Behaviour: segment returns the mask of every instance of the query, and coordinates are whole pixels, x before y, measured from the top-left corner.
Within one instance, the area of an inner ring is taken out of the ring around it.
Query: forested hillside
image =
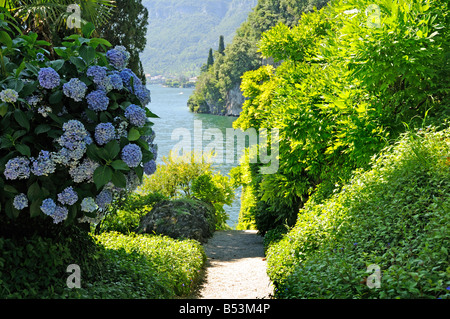
[[[247,71],[253,70],[268,62],[262,59],[258,49],[258,42],[263,32],[273,27],[280,21],[288,26],[295,26],[304,12],[312,11],[314,7],[321,9],[329,0],[259,0],[256,6],[239,28],[231,44],[227,46],[224,54],[215,53],[215,62],[204,69],[200,77],[195,90],[188,103],[190,110],[194,112],[233,115],[239,115],[244,101],[240,90],[241,76]],[[206,62],[206,58],[202,61]]]
[[[237,28],[246,19],[249,12],[256,4],[257,0],[204,0],[200,1],[190,0],[144,0],[143,4],[149,12],[148,25],[147,45],[141,57],[145,71],[152,75],[195,76],[199,74],[201,65],[206,61],[209,48],[218,46],[219,35],[224,35],[226,43],[230,43]]]

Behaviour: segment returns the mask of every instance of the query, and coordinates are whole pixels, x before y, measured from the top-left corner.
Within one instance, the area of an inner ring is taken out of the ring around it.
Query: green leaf
[[[80,48],[80,55],[86,63],[86,65],[89,65],[94,61],[96,57],[96,53],[95,49],[89,46],[88,46],[85,45]]]
[[[1,43],[5,44],[8,49],[11,49],[13,43],[11,38],[7,32],[5,31],[0,31],[0,43]]]
[[[105,147],[106,151],[107,151],[109,156],[109,160],[114,160],[112,159],[116,158],[120,151],[120,147],[118,141],[110,141]]]
[[[41,196],[41,190],[39,186],[38,182],[34,182],[29,188],[27,193],[27,197],[32,201],[34,201],[40,198]]]
[[[137,141],[141,136],[139,131],[135,128],[131,128],[128,135],[128,140],[131,141]]]
[[[97,162],[99,162],[101,161],[101,157],[99,155],[99,149],[95,144],[91,144],[87,147],[87,151],[86,153],[88,157],[89,158]]]
[[[63,96],[63,92],[59,90],[56,91],[50,95],[49,100],[50,104],[54,105],[60,103],[62,100]]]
[[[8,217],[11,217],[9,218],[13,219],[17,218],[20,212],[16,209],[13,206],[13,200],[9,200],[6,204],[5,209],[5,211]]]
[[[89,22],[85,24],[84,24],[82,28],[82,32],[84,37],[89,38],[90,38],[94,31],[95,31],[95,27],[93,23]]]
[[[5,191],[12,194],[19,194],[19,193],[13,186],[9,185],[5,185],[3,189]]]
[[[92,44],[100,44],[104,45],[108,47],[110,47],[113,45],[110,42],[105,39],[99,38],[92,38],[90,42]]]
[[[15,145],[16,150],[23,155],[29,157],[31,157],[31,152],[30,148],[26,145],[22,144],[17,144],[19,145]]]
[[[61,69],[65,62],[63,59],[58,59],[60,60],[55,60],[50,62],[50,66],[56,71],[59,71]]]
[[[96,186],[99,191],[104,185],[105,185],[111,181],[113,175],[113,171],[110,167],[106,166],[100,166],[95,170],[93,178]]]
[[[0,116],[3,116],[1,117],[5,116],[8,111],[8,105],[5,103],[0,103]]]
[[[42,124],[37,127],[36,126],[35,133],[37,135],[41,134],[46,133],[51,130],[51,127],[49,125],[45,124]]]
[[[72,56],[68,59],[81,71],[83,71],[86,67],[87,66],[84,60],[79,57],[76,57]]]
[[[159,116],[150,111],[147,107],[146,109],[146,113],[147,117],[152,118],[159,118]]]
[[[22,111],[18,109],[16,109],[14,113],[14,117],[16,121],[20,126],[24,128],[28,131],[30,130],[30,124],[28,119],[25,113]]]
[[[35,217],[39,217],[41,215],[41,211],[40,206],[42,205],[42,201],[40,200],[34,200],[30,206],[30,217],[34,218]]]
[[[117,160],[113,162],[112,161],[111,166],[116,170],[127,171],[131,170],[130,169],[126,163],[121,160]]]
[[[119,171],[115,171],[112,177],[112,183],[117,187],[122,188],[126,188],[126,184],[127,184],[125,175],[121,172]]]

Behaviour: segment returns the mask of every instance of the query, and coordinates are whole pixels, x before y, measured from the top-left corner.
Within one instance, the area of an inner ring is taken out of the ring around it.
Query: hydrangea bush
[[[149,118],[157,117],[146,107],[150,101],[150,92],[138,77],[126,66],[130,55],[122,46],[113,47],[105,39],[91,38],[94,29],[88,24],[83,29],[83,35],[73,35],[66,38],[62,47],[51,48],[49,43],[39,40],[36,34],[14,36],[15,30],[2,21],[5,28],[0,42],[0,189],[0,201],[1,213],[15,219],[21,214],[29,214],[30,218],[51,218],[54,223],[98,222],[104,215],[108,207],[121,192],[130,192],[140,185],[144,174],[152,175],[156,169],[157,146],[153,144],[155,135]]]

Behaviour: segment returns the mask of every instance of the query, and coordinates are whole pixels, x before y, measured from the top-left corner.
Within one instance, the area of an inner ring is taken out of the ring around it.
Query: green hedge
[[[339,192],[321,204],[314,204],[312,200],[300,212],[296,226],[280,241],[270,246],[267,254],[269,275],[276,285],[276,295],[281,298],[450,298],[450,228],[450,128],[436,133],[429,127],[429,132],[407,133],[393,146],[387,149],[372,161],[372,170],[365,172],[360,172]],[[376,263],[381,269],[381,288],[368,289],[366,282],[368,276],[367,267]]]
[[[180,241],[165,237],[145,235],[128,235],[112,232],[93,237],[81,231],[77,238],[67,238],[62,234],[55,239],[36,235],[24,239],[0,238],[0,299],[58,299],[62,298],[79,299],[141,299],[166,299],[188,295],[194,288],[204,264],[206,257],[200,244],[191,240]],[[79,264],[81,272],[81,289],[68,289],[66,282],[71,273],[65,272],[70,264]]]
[[[200,273],[206,260],[206,256],[203,249],[199,243],[193,240],[176,240],[164,236],[140,235],[134,234],[126,235],[116,232],[109,232],[96,236],[97,242],[106,248],[105,252],[110,262],[121,263],[125,263],[126,272],[129,276],[136,279],[134,289],[140,286],[144,286],[148,282],[165,289],[161,289],[161,295],[157,294],[154,296],[142,296],[146,298],[155,298],[159,297],[166,298],[188,295],[192,290],[200,277]],[[153,289],[147,289],[144,287],[148,292],[153,293]]]

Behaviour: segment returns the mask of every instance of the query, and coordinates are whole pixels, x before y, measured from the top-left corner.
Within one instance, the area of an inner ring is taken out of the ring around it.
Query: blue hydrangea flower
[[[45,60],[45,56],[44,54],[39,52],[39,53],[36,54],[36,60],[39,62],[44,62]]]
[[[60,77],[58,73],[52,68],[48,67],[50,68],[44,68],[40,69],[38,76],[38,79],[41,86],[46,89],[53,89],[59,86],[60,82]]]
[[[53,219],[54,224],[58,224],[62,222],[67,219],[68,215],[68,209],[65,207],[57,206],[54,211],[54,212],[51,216]]]
[[[114,89],[118,90],[122,90],[124,86],[123,87],[123,83],[122,79],[118,73],[114,73],[109,76],[110,82],[113,88]]]
[[[64,134],[57,140],[59,144],[63,147],[58,153],[53,156],[55,162],[65,165],[68,165],[72,160],[77,161],[81,159],[85,153],[87,149],[87,141],[91,140],[89,134],[82,123],[76,120],[71,120],[63,124]]]
[[[13,202],[13,206],[18,210],[22,210],[27,207],[28,207],[28,199],[26,195],[22,193],[20,194],[15,196]]]
[[[142,85],[142,83],[141,81],[132,70],[131,70],[127,68],[120,72],[120,76],[122,79],[124,86],[129,89],[128,90],[132,91],[133,87],[136,85]]]
[[[145,106],[151,102],[150,90],[149,90],[143,85],[136,85],[135,83],[134,88],[134,93],[139,100],[143,106]]]
[[[126,179],[126,189],[130,192],[134,192],[141,183],[140,184],[140,180],[136,173],[132,170],[127,174]]]
[[[95,212],[98,208],[97,204],[96,204],[94,199],[91,197],[87,197],[89,198],[84,198],[81,204],[81,210],[84,212],[90,213]]]
[[[96,203],[100,209],[104,209],[109,205],[111,204],[113,200],[113,196],[111,191],[107,189],[103,189],[97,196],[96,199]]]
[[[10,159],[7,163],[5,167],[4,174],[7,180],[26,179],[28,179],[30,175],[30,162],[27,158],[23,157],[15,157],[17,158]]]
[[[75,204],[78,200],[78,195],[73,189],[73,187],[68,187],[59,194],[58,195],[58,200],[61,204],[71,206]]]
[[[85,159],[80,165],[76,166],[70,168],[69,173],[71,177],[75,183],[91,182],[95,171],[100,165],[96,162],[90,159]]]
[[[37,95],[32,95],[30,96],[25,98],[26,102],[31,106],[36,106],[42,101],[42,97],[41,97]]]
[[[97,112],[100,111],[106,111],[108,107],[109,103],[109,99],[107,96],[105,91],[101,90],[96,90],[87,95],[86,99],[87,99],[89,109],[90,109]]]
[[[150,135],[147,135],[141,136],[141,139],[148,143],[150,145],[152,144],[156,136],[156,135],[153,129],[152,130]]]
[[[41,211],[46,215],[51,216],[53,215],[55,211],[57,206],[53,200],[49,198],[50,199],[45,199],[40,207]]]
[[[115,134],[115,129],[112,123],[101,123],[96,127],[95,132],[95,138],[96,142],[100,145],[104,145],[111,141],[115,139],[116,135]]]
[[[146,112],[143,108],[133,104],[130,104],[125,111],[125,117],[129,120],[131,124],[136,126],[139,127],[143,127],[145,124],[147,120]]]
[[[49,114],[52,113],[52,108],[48,106],[42,106],[38,108],[38,113],[41,114],[44,118],[48,117]]]
[[[81,81],[77,78],[72,78],[69,82],[64,84],[63,87],[63,92],[66,96],[71,98],[75,101],[77,102],[81,102],[84,97],[85,97],[87,89],[88,89],[86,84]]]
[[[88,77],[93,77],[93,81],[95,84],[99,84],[102,83],[102,82],[107,75],[107,71],[105,67],[97,66],[92,66],[88,68],[87,73],[86,73]]]
[[[116,47],[108,51],[106,54],[108,60],[111,65],[118,70],[122,70],[127,66],[130,55],[123,46],[116,46]]]
[[[10,89],[6,89],[1,92],[0,93],[0,100],[1,100],[6,103],[15,103],[17,100],[19,96],[17,92],[14,90]]]
[[[54,161],[50,152],[46,151],[41,151],[37,159],[32,158],[31,161],[31,172],[36,176],[47,176],[55,172],[56,168],[56,165]]]
[[[108,93],[114,89],[113,85],[112,85],[110,77],[106,77],[99,83],[97,88],[100,90],[102,90]]]
[[[144,173],[149,176],[155,173],[157,168],[156,162],[153,160],[150,161],[144,164]]]
[[[138,167],[142,160],[143,155],[141,150],[139,146],[135,144],[128,144],[123,148],[121,157],[124,162],[131,168]]]

